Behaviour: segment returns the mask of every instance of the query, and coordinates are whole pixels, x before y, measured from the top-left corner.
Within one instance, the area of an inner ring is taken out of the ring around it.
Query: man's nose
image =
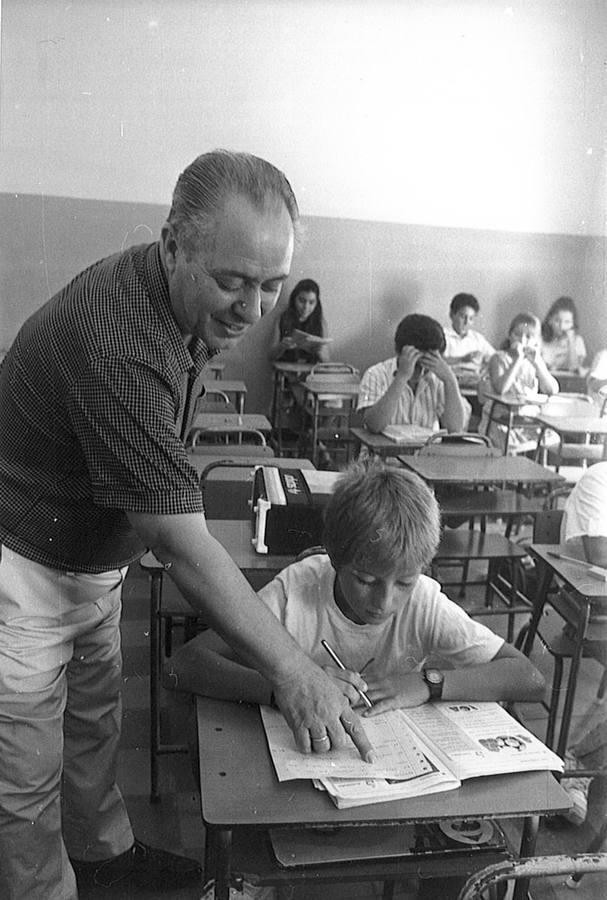
[[[248,285],[243,289],[240,300],[236,303],[236,309],[239,316],[246,323],[253,324],[259,321],[263,313],[261,290],[260,286]]]

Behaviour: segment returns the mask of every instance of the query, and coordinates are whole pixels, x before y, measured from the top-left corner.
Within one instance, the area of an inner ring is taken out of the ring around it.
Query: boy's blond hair
[[[323,541],[335,569],[354,563],[363,569],[367,566],[393,571],[397,566],[423,569],[427,567],[436,553],[440,535],[440,514],[438,504],[433,494],[424,481],[412,472],[374,460],[352,464],[340,478],[326,508]]]

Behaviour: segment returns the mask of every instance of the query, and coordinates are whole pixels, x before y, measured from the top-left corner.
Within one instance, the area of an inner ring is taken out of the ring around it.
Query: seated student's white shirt
[[[561,528],[561,544],[563,551],[578,558],[585,559],[582,536],[607,537],[607,461],[594,464],[587,470],[572,491],[566,502]]]
[[[447,326],[444,330],[446,339],[446,349],[444,355],[450,359],[459,359],[471,353],[478,353],[482,354],[482,359],[476,368],[478,372],[486,362],[487,363],[491,356],[495,353],[495,349],[482,334],[472,329],[469,330],[466,335],[461,336],[451,327]],[[472,364],[466,364],[468,367]]]
[[[589,381],[592,377],[598,381],[607,381],[607,350],[601,350],[595,356],[592,363],[591,369],[587,377]],[[592,392],[593,399],[597,402],[602,402],[603,397],[596,392]]]
[[[401,393],[396,410],[389,424],[412,424],[435,429],[439,429],[439,421],[444,411],[444,385],[433,373],[427,372],[420,379],[415,394],[407,383]],[[393,357],[372,366],[364,372],[360,382],[357,408],[362,409],[372,406],[385,394],[392,383],[397,369],[397,358]]]
[[[369,669],[375,677],[381,677],[398,669],[402,674],[419,669],[429,656],[437,656],[457,667],[489,662],[502,646],[503,640],[481,623],[470,618],[463,609],[445,596],[435,580],[421,574],[408,602],[390,619],[380,624],[356,625],[341,612],[334,600],[335,573],[326,553],[308,557],[286,568],[258,592],[260,596],[302,648],[319,666],[332,664],[320,641],[324,639],[333,648],[347,668],[359,672],[373,657],[374,661]]]
[[[549,370],[568,370],[569,352],[569,340],[565,334],[548,342],[542,341],[541,348],[542,356]],[[576,333],[574,344],[578,365],[583,365],[587,354],[585,344],[582,336]]]

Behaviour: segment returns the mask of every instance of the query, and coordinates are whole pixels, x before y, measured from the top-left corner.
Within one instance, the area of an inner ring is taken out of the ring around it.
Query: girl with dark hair
[[[285,362],[323,362],[329,359],[327,328],[322,309],[319,284],[311,279],[303,279],[296,284],[290,295],[288,305],[281,315],[276,325],[274,340],[269,353],[270,360]]]
[[[554,301],[542,323],[542,355],[547,366],[550,371],[564,371],[578,374],[582,372],[587,356],[584,340],[578,332],[578,322],[577,311],[573,298],[563,296]]]

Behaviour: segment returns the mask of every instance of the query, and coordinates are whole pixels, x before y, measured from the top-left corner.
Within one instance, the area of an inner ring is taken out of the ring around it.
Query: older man
[[[297,203],[286,177],[263,159],[218,150],[199,157],[180,175],[160,241],[105,258],[80,274],[24,324],[0,369],[0,539],[2,543],[0,586],[0,895],[7,900],[74,900],[77,896],[76,875],[109,885],[133,876],[149,876],[173,886],[199,877],[197,864],[136,842],[114,776],[120,730],[120,594],[127,567],[149,546],[194,608],[251,664],[266,676],[302,750],[343,745],[349,732],[364,757],[372,754],[362,726],[338,688],[303,653],[254,594],[229,556],[207,531],[196,473],[189,464],[183,446],[204,366],[215,352],[234,346],[275,302],[289,273],[298,221]]]

